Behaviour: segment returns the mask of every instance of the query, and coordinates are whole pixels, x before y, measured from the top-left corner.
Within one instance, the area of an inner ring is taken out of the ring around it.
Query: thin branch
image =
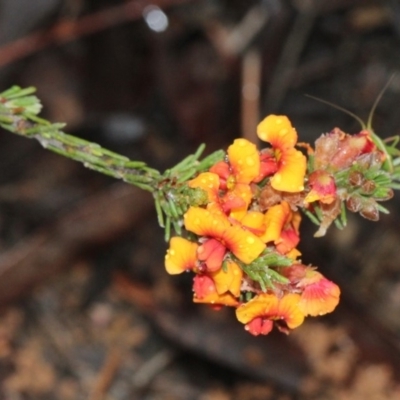
[[[49,29],[38,31],[0,47],[0,67],[10,64],[40,51],[53,45],[62,45],[80,38],[86,36],[99,32],[123,23],[141,18],[144,10],[150,4],[165,8],[189,2],[193,0],[131,0],[130,1],[84,16],[76,20],[61,20]]]

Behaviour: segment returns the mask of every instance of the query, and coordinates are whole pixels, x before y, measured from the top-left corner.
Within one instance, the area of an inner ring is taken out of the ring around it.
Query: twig
[[[261,31],[269,20],[271,16],[265,6],[258,5],[251,8],[238,24],[234,28],[228,29],[216,21],[206,24],[205,31],[215,47],[224,57],[229,58],[242,54],[250,45],[255,38]]]
[[[255,49],[250,49],[244,56],[242,64],[242,113],[241,117],[242,123],[242,136],[252,142],[257,142],[256,129],[259,119],[259,115],[260,109],[259,104],[261,80],[261,59],[259,51]]]
[[[175,356],[174,353],[168,350],[164,350],[159,352],[143,364],[141,368],[138,370],[133,378],[133,385],[138,389],[142,389],[149,385],[156,375],[172,362]]]
[[[61,20],[50,29],[37,31],[27,36],[0,47],[0,67],[4,66],[28,56],[53,45],[58,44],[65,44],[75,40],[132,20],[141,18],[144,9],[149,5],[157,5],[164,8],[192,1],[192,0],[132,0],[83,17],[77,20]]]
[[[101,370],[100,370],[93,388],[89,396],[89,400],[100,400],[105,398],[106,393],[112,382],[121,364],[123,357],[123,351],[121,347],[117,346],[112,346],[109,350]]]

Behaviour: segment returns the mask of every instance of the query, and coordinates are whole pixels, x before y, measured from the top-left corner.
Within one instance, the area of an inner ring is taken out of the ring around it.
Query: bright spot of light
[[[162,32],[166,30],[169,24],[167,15],[158,7],[153,5],[150,5],[145,8],[143,12],[143,16],[149,28],[156,32]]]

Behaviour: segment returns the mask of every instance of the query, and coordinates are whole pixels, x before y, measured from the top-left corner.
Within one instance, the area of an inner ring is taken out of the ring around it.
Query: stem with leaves
[[[199,161],[205,147],[201,145],[195,154],[189,156],[172,168],[162,173],[155,169],[149,167],[145,162],[131,160],[127,157],[111,151],[95,143],[90,142],[63,132],[64,124],[52,123],[38,116],[42,108],[40,101],[34,94],[36,89],[32,87],[22,89],[16,85],[0,94],[0,126],[13,133],[29,138],[36,139],[45,148],[66,157],[82,163],[86,167],[117,179],[120,179],[141,189],[151,192],[154,198],[159,222],[161,226],[165,228],[165,238],[169,239],[171,226],[180,234],[181,229],[180,225],[183,215],[191,204],[196,203],[200,205],[205,201],[204,193],[200,193],[198,189],[191,189],[187,186],[187,182],[190,178],[207,169],[218,161],[223,159],[225,153],[220,150]]]

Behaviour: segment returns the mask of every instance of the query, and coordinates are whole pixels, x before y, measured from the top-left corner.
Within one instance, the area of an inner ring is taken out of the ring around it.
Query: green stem
[[[13,87],[0,94],[0,127],[18,135],[37,140],[43,147],[63,156],[82,163],[86,167],[117,179],[120,179],[141,189],[152,193],[155,200],[158,219],[160,226],[164,227],[166,239],[170,238],[171,224],[176,232],[180,234],[183,214],[191,204],[202,203],[205,194],[199,194],[199,190],[190,189],[187,185],[187,181],[197,174],[207,169],[225,156],[223,151],[214,152],[199,162],[199,159],[205,146],[201,145],[196,152],[162,174],[158,171],[147,166],[145,162],[133,160],[104,148],[97,144],[73,136],[62,131],[64,124],[53,124],[38,116],[42,107],[38,98],[33,95],[36,89],[32,88],[21,89],[18,85]]]

